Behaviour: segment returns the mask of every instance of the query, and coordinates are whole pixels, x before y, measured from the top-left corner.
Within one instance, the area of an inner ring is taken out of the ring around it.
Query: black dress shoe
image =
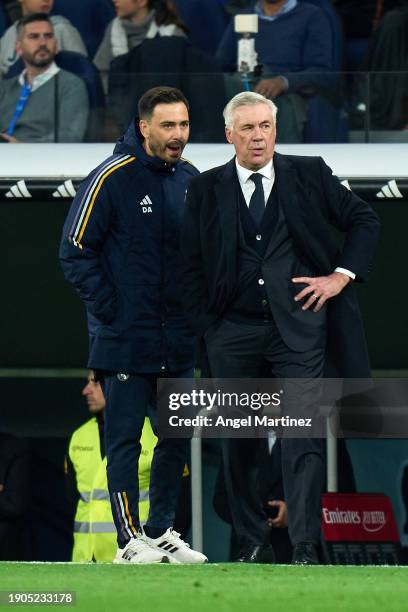
[[[275,563],[276,561],[274,551],[272,546],[268,544],[261,545],[255,545],[249,546],[242,550],[236,560],[237,562],[248,563]]]
[[[295,545],[293,553],[292,564],[305,565],[314,565],[319,564],[318,553],[316,545],[310,542],[302,542]]]

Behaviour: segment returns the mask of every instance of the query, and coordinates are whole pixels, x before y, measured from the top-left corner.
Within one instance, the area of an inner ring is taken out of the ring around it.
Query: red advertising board
[[[399,542],[399,535],[391,503],[388,497],[382,494],[346,494],[328,493],[322,496],[322,529],[325,542]]]

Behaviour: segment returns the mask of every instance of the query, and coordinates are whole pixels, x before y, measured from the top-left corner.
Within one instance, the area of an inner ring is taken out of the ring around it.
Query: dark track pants
[[[103,386],[106,401],[105,418],[105,428],[108,486],[111,500],[112,512],[118,535],[118,545],[122,548],[140,527],[138,507],[139,497],[138,470],[138,462],[141,450],[140,440],[145,417],[149,417],[153,430],[157,436],[156,385],[159,374],[147,374],[131,375],[125,380],[121,380],[121,374],[104,375]],[[187,458],[189,439],[159,439],[155,448],[151,469],[150,484],[150,509],[147,525],[165,530],[173,524],[180,489],[182,474]],[[190,378],[193,374],[192,370],[174,373],[167,373],[166,377]]]

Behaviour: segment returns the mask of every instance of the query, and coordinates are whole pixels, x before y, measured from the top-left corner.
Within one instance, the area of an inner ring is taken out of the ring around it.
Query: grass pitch
[[[167,564],[152,566],[128,566],[108,564],[44,564],[0,563],[0,591],[76,591],[76,603],[74,607],[64,606],[65,610],[93,612],[184,612],[188,611],[195,612],[335,612],[339,611],[356,612],[364,611],[399,612],[408,611],[408,567],[380,567],[328,566],[306,567],[228,564],[212,564],[201,566],[176,566]],[[48,611],[55,606],[30,605],[33,609]],[[4,610],[14,606],[0,606]]]

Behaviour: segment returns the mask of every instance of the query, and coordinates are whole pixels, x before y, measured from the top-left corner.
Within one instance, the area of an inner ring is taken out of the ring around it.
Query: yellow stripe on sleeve
[[[132,162],[137,158],[131,156],[130,158],[116,165],[111,168],[104,174],[103,174],[98,183],[92,196],[89,207],[81,228],[77,242],[79,248],[83,248],[80,243],[84,233],[90,216],[97,196],[106,178],[116,170],[125,165]]]

